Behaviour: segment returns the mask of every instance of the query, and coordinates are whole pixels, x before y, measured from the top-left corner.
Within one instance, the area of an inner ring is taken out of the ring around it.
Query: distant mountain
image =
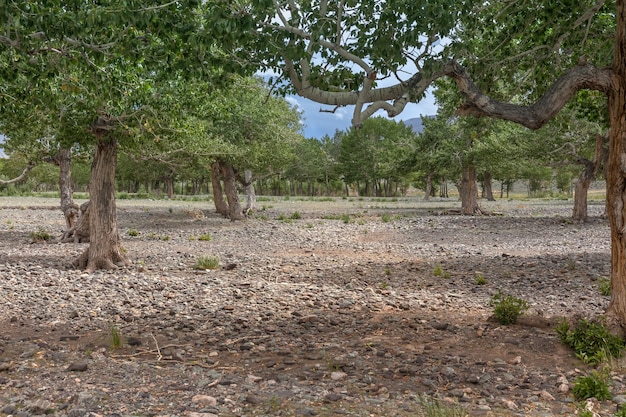
[[[405,125],[409,126],[418,134],[422,132],[423,130],[422,118],[432,118],[436,117],[431,115],[427,115],[421,117],[408,119],[403,121]]]

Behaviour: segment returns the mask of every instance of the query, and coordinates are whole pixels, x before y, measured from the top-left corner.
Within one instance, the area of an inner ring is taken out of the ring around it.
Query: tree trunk
[[[478,192],[476,167],[472,164],[462,168],[462,174],[461,183],[459,189],[462,205],[462,215],[471,215],[480,214],[481,212],[478,202]]]
[[[430,172],[427,174],[426,181],[425,192],[423,201],[427,201],[431,199],[430,198],[432,191],[432,186],[433,174],[434,173]]]
[[[483,174],[483,196],[489,201],[495,201],[495,199],[493,195],[492,182],[492,178],[490,172],[486,171]]]
[[[92,128],[96,139],[96,148],[91,170],[91,177],[89,187],[90,200],[89,213],[89,236],[90,243],[87,249],[79,258],[74,261],[74,265],[89,272],[99,269],[114,269],[118,266],[131,264],[129,260],[122,252],[116,216],[115,193],[115,176],[117,156],[117,143],[105,127],[101,128],[97,125]],[[97,123],[103,123],[100,119]]]
[[[54,159],[55,164],[59,167],[59,179],[60,201],[61,210],[64,215],[66,223],[66,232],[74,227],[78,218],[79,212],[79,207],[73,200],[73,192],[71,180],[71,151],[67,148],[61,148]]]
[[[576,183],[574,195],[573,220],[578,221],[588,221],[588,214],[587,199],[589,187],[594,176],[594,172],[589,173],[589,167],[586,167],[580,174]]]
[[[226,217],[228,217],[229,213],[228,205],[225,201],[221,181],[221,174],[220,165],[218,161],[216,161],[211,164],[211,174],[212,189],[215,208],[217,213]]]
[[[236,177],[234,169],[232,165],[223,161],[219,161],[224,183],[224,192],[225,192],[228,204],[228,211],[231,221],[241,220],[245,219],[242,208],[240,204],[236,186]]]
[[[252,179],[252,172],[247,169],[244,172],[244,179],[245,181],[244,186],[246,197],[246,203],[245,212],[248,213],[251,211],[257,211],[256,200],[256,196],[254,186]]]
[[[616,42],[613,65],[613,87],[608,93],[608,103],[610,124],[609,137],[609,151],[607,185],[607,211],[611,232],[611,299],[607,312],[608,319],[615,320],[621,327],[623,332],[626,328],[626,182],[626,0],[617,0],[617,11]]]
[[[166,184],[166,190],[168,198],[171,199],[174,197],[174,174],[175,173],[171,172],[166,176],[165,180]]]

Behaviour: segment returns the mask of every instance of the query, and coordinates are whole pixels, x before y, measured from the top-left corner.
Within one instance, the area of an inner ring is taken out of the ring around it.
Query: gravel
[[[259,203],[264,209],[246,221],[233,223],[215,215],[206,202],[118,200],[118,218],[124,247],[134,263],[130,267],[88,274],[72,268],[70,262],[88,246],[84,244],[32,243],[28,233],[42,229],[58,237],[65,225],[55,199],[0,198],[0,327],[0,415],[168,415],[172,416],[351,415],[416,416],[426,395],[466,409],[474,415],[572,415],[574,407],[570,391],[575,378],[590,370],[557,340],[553,328],[560,318],[599,316],[609,302],[597,288],[609,274],[609,230],[601,204],[590,204],[590,222],[571,222],[571,201],[503,201],[482,204],[494,216],[466,217],[447,214],[459,204],[455,201],[434,201],[367,199],[316,201],[270,199]],[[515,326],[502,326],[493,321],[490,300],[499,291],[527,300],[530,309]],[[626,381],[616,374],[611,385],[617,400],[591,404],[597,412],[613,409],[622,399]],[[219,257],[220,269],[204,271],[193,268],[200,256]],[[476,276],[485,277],[486,285],[477,285]],[[288,219],[297,210],[302,219]],[[210,233],[211,241],[197,240]]]

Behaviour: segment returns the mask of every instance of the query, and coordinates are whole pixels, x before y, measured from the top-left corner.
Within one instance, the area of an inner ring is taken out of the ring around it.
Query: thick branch
[[[13,179],[9,180],[0,180],[0,185],[7,185],[11,184],[16,183],[25,179],[29,171],[33,169],[35,166],[35,164],[31,162],[25,168],[21,174],[17,177]]]
[[[484,94],[473,82],[466,70],[459,64],[453,61],[446,65],[444,73],[455,81],[459,89],[466,99],[466,103],[458,110],[461,115],[473,115],[477,117],[487,116],[512,121],[532,129],[538,129],[554,117],[579,90],[586,89],[600,91],[606,93],[613,88],[613,71],[608,68],[598,68],[590,64],[579,65],[567,71],[559,78],[555,82],[537,102],[529,106],[525,106],[499,102]]]

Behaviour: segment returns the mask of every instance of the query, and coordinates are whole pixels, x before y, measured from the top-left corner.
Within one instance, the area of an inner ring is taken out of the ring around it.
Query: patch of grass
[[[38,231],[29,233],[29,237],[31,238],[33,242],[40,242],[49,241],[51,240],[51,236],[48,232],[43,229],[40,228]]]
[[[383,213],[381,216],[381,218],[382,222],[387,223],[391,221],[391,215],[387,213]]]
[[[289,218],[293,220],[297,220],[302,218],[302,216],[300,212],[299,211],[295,211]]]
[[[575,379],[572,389],[572,393],[577,400],[585,400],[593,397],[600,401],[611,399],[612,397],[608,384],[609,378],[608,372],[604,371],[599,372],[594,370],[585,376],[580,376]]]
[[[219,268],[219,258],[212,256],[202,256],[197,258],[196,263],[193,269],[202,270],[213,270]]]
[[[135,237],[139,235],[139,232],[135,229],[130,229],[127,231],[127,235],[133,237]]]
[[[610,358],[617,358],[621,356],[625,347],[624,341],[611,333],[604,323],[595,321],[591,321],[584,319],[580,319],[572,329],[569,323],[565,320],[558,324],[555,329],[561,341],[574,350],[576,356],[586,363],[594,365]]]
[[[440,264],[436,264],[433,270],[433,275],[438,277],[445,278],[450,278],[450,273],[446,271],[444,271],[443,266]]]
[[[526,301],[511,295],[504,295],[499,289],[498,293],[493,296],[489,304],[494,307],[494,316],[499,323],[503,325],[508,325],[516,323],[518,317],[524,313],[529,308]]]
[[[202,241],[210,241],[212,238],[210,233],[208,232],[204,234],[197,237],[197,240]]]
[[[111,344],[111,348],[113,349],[117,349],[121,347],[121,337],[119,329],[113,325],[111,325],[110,328]]]
[[[611,283],[609,278],[601,278],[598,282],[598,289],[600,293],[604,296],[610,296],[611,294]]]
[[[438,399],[424,396],[420,396],[418,400],[423,409],[426,417],[467,417],[468,415],[466,410],[459,406],[454,404],[447,404]]]
[[[485,276],[484,275],[480,273],[476,273],[475,278],[475,282],[474,280],[475,285],[486,285],[488,282]]]

